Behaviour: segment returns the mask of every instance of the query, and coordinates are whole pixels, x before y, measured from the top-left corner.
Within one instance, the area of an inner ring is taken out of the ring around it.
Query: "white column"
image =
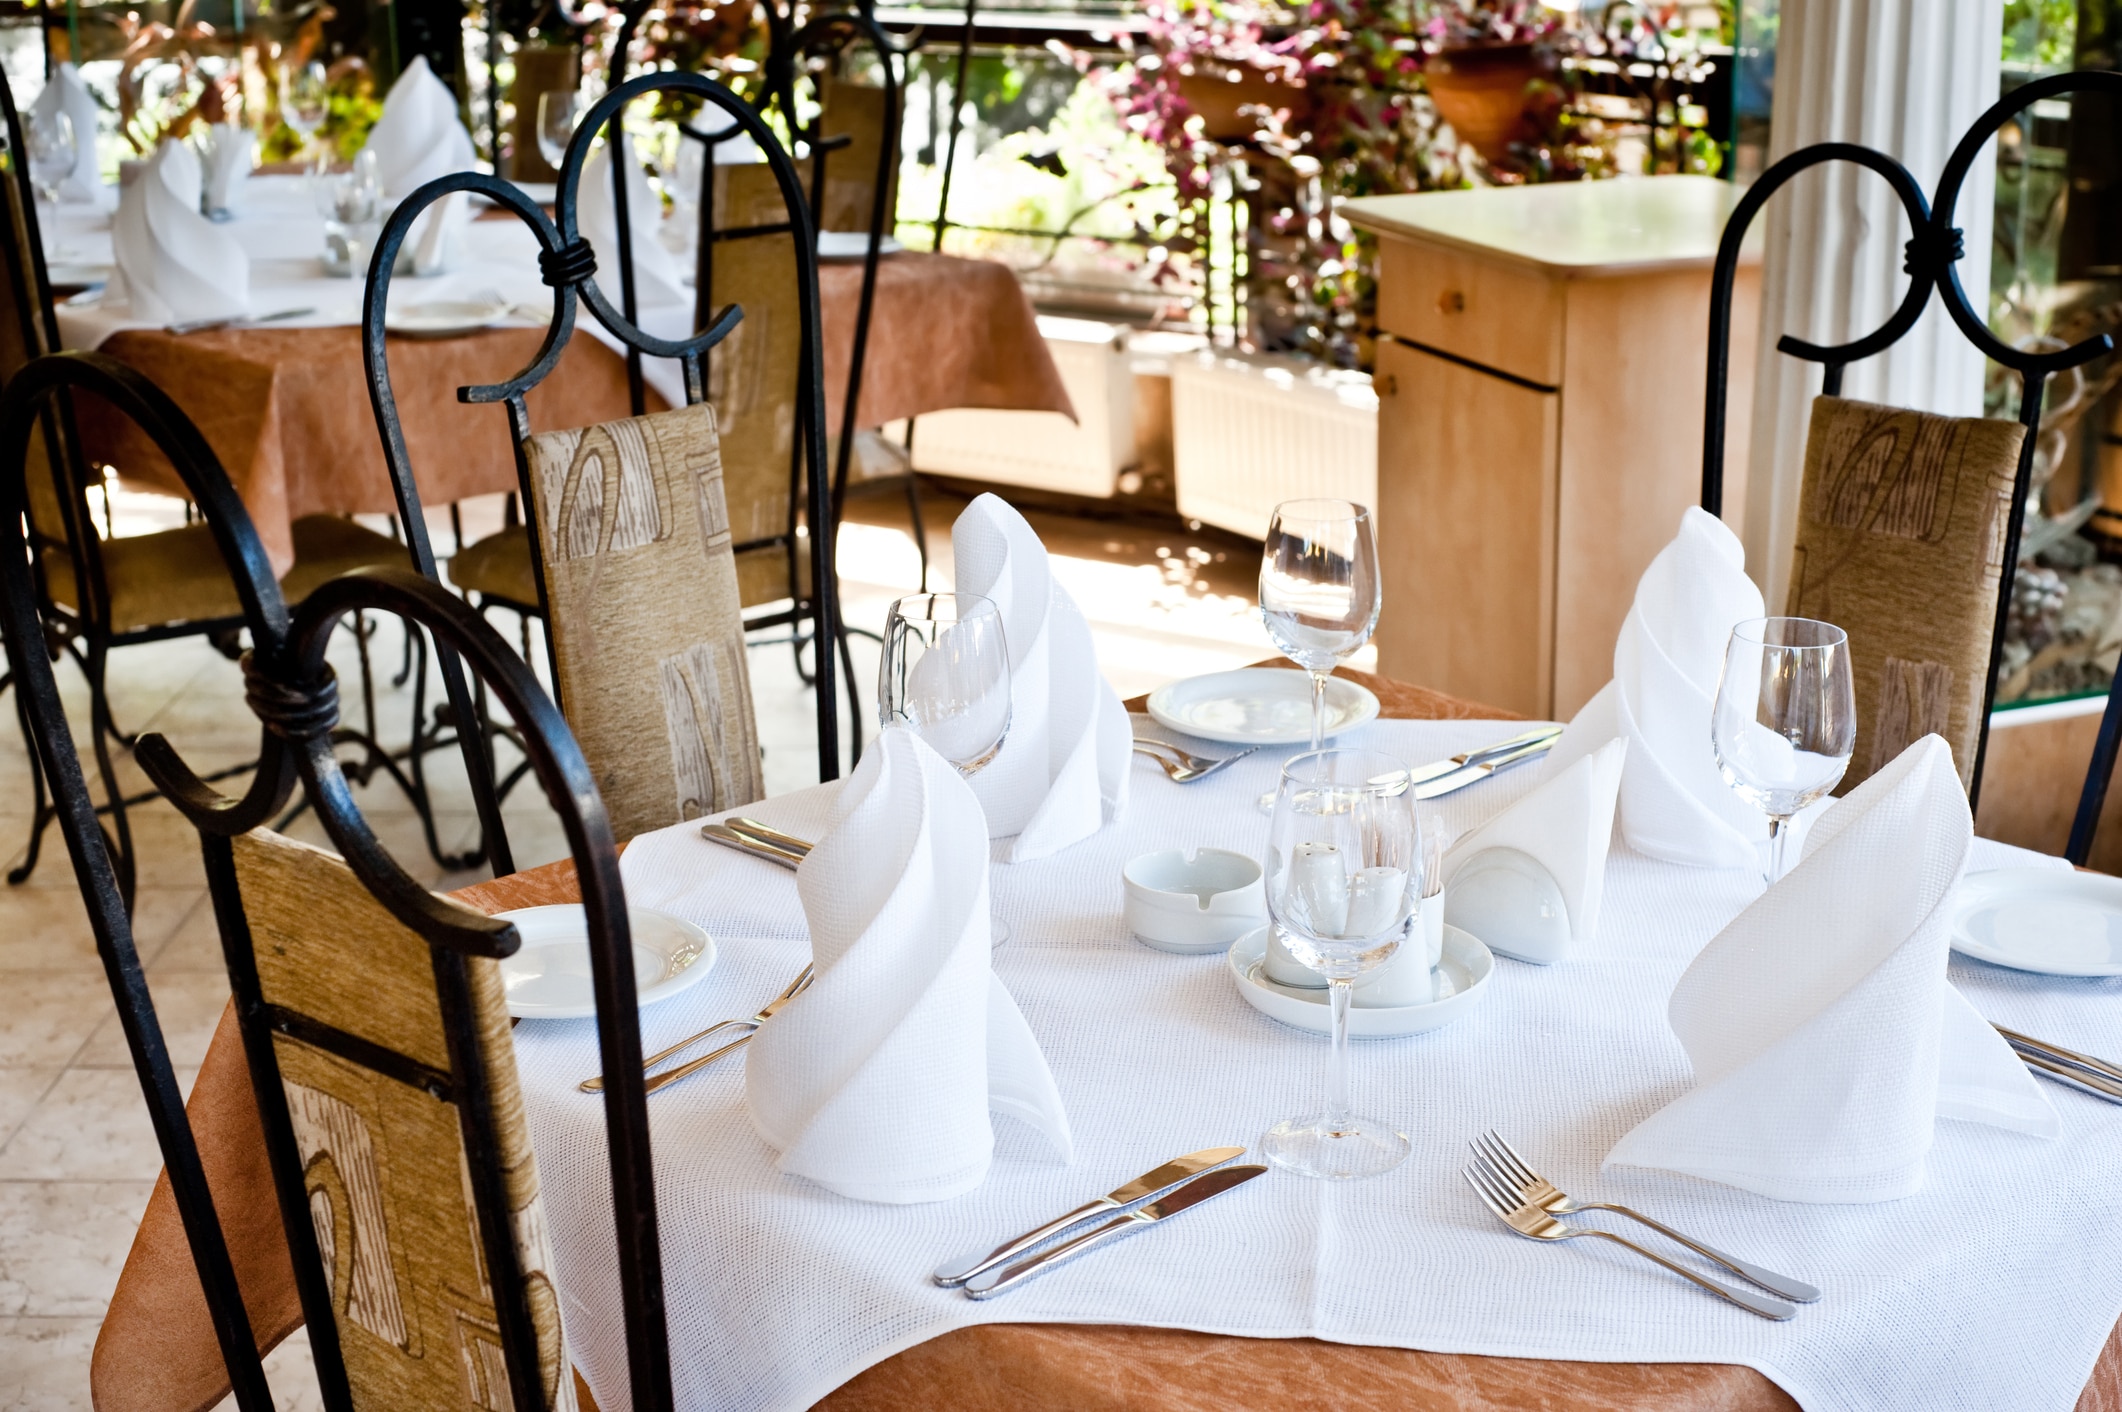
[[[1878,328],[1905,295],[1904,245],[1910,233],[1898,202],[1882,179],[1851,164],[1839,163],[1804,174],[1774,196],[1756,224],[1765,236],[1762,305],[1743,534],[1749,572],[1762,585],[1770,613],[1780,612],[1786,595],[1810,409],[1822,383],[1819,367],[1775,352],[1775,342],[1786,332],[1824,345],[1844,342]],[[1998,95],[2003,0],[1782,0],[1769,160],[1822,140],[1860,143],[1900,160],[1931,199],[1952,146]],[[1952,324],[1935,292],[1923,319],[1886,353],[1848,366],[1841,391],[1845,397],[1955,415],[1979,415],[1985,359]],[[1987,314],[1994,177],[1994,144],[1969,174],[1954,213],[1965,234],[1959,277],[1978,313]]]

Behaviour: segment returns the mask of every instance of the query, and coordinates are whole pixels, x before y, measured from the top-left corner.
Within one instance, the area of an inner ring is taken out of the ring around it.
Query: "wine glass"
[[[1311,680],[1311,749],[1320,750],[1325,744],[1325,686],[1335,666],[1366,643],[1374,630],[1382,601],[1375,535],[1368,508],[1345,500],[1307,499],[1284,501],[1275,508],[1264,544],[1258,591],[1261,612],[1271,639],[1281,652],[1309,672]],[[1276,795],[1271,790],[1257,801],[1263,811],[1273,810]]]
[[[1303,1175],[1341,1181],[1374,1176],[1395,1167],[1409,1152],[1409,1140],[1387,1123],[1351,1113],[1348,1072],[1348,1017],[1355,978],[1387,961],[1407,938],[1423,886],[1424,858],[1409,769],[1400,761],[1375,751],[1339,748],[1301,754],[1284,766],[1276,796],[1265,861],[1267,906],[1294,959],[1324,974],[1330,987],[1331,1055],[1326,1107],[1319,1114],[1285,1119],[1266,1132],[1261,1145],[1272,1162]]]
[[[71,175],[77,160],[77,137],[71,117],[63,112],[40,113],[31,110],[23,115],[31,176],[38,191],[47,203],[57,205],[59,185]]]
[[[305,149],[309,147],[329,114],[328,72],[321,63],[313,62],[288,69],[283,76],[281,111],[282,119],[299,137]]]
[[[1845,773],[1854,750],[1856,726],[1851,662],[1846,632],[1832,624],[1804,618],[1772,617],[1737,623],[1729,640],[1712,717],[1712,743],[1722,777],[1740,796],[1769,815],[1772,850],[1767,878],[1771,885],[1784,875],[1788,820],[1828,793]]]
[[[578,93],[571,90],[552,90],[541,94],[538,100],[536,132],[539,150],[548,165],[557,171],[562,165],[575,128],[586,107]]]
[[[1010,668],[1001,615],[992,600],[974,594],[916,594],[895,600],[888,613],[879,672],[878,705],[881,729],[909,728],[967,778],[994,761],[1006,737],[1011,719]],[[996,915],[991,918],[991,944],[998,946],[1010,936],[1007,924]]]

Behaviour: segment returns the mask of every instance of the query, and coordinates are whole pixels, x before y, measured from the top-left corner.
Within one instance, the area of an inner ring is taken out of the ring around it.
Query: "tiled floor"
[[[24,887],[0,887],[0,1412],[86,1409],[93,1338],[161,1162],[62,845],[53,834],[38,872]],[[1170,679],[1272,655],[1251,605],[1256,560],[1238,543],[1132,521],[1033,514],[1056,559],[1056,572],[1092,619],[1105,672],[1124,696]],[[142,871],[134,933],[181,1080],[190,1083],[228,995],[193,836],[173,810],[156,802],[133,813]],[[115,656],[110,676],[115,715],[124,729],[162,731],[198,766],[240,763],[256,751],[236,667],[200,640],[134,647]],[[854,503],[840,548],[850,624],[880,627],[889,599],[916,586],[919,564],[896,497]],[[810,705],[786,646],[758,646],[750,657],[770,793],[816,780]],[[0,852],[18,860],[29,829],[30,781],[11,703],[0,714]],[[447,875],[427,857],[416,817],[387,783],[361,794],[381,837],[437,886],[459,886],[479,875]],[[531,789],[514,794],[508,815],[519,867],[564,852]],[[384,739],[404,739],[410,692],[388,689],[400,642],[388,626],[377,643]],[[268,1362],[284,1407],[314,1407],[299,1336]],[[477,828],[460,777],[440,786],[444,847],[464,850]],[[949,583],[948,525],[962,503],[939,495],[928,502],[936,588]],[[62,666],[59,676],[77,723],[86,719],[86,693],[77,672]],[[121,501],[120,529],[153,522],[168,506]],[[857,668],[866,698],[875,672],[875,646],[856,641]],[[338,671],[350,683],[357,663],[343,633]],[[322,842],[315,820],[301,818],[288,831]],[[145,783],[129,760],[121,763],[130,789]]]

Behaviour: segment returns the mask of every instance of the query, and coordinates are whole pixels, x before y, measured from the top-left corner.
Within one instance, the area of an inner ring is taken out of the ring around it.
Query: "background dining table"
[[[180,335],[96,314],[96,305],[62,306],[62,335],[69,346],[98,348],[156,381],[199,426],[247,507],[278,570],[293,563],[292,521],[310,514],[391,513],[396,509],[370,404],[358,323],[361,285],[321,275],[322,219],[311,214],[300,176],[253,177],[248,212],[229,225],[252,255],[251,309],[258,315],[309,306],[305,318]],[[901,252],[880,260],[857,425],[866,428],[953,407],[1074,412],[1028,300],[1007,265],[922,252]],[[503,408],[459,403],[458,387],[504,380],[529,364],[541,342],[551,294],[538,282],[535,242],[514,217],[496,212],[474,223],[467,243],[477,253],[449,275],[395,281],[393,305],[468,298],[490,288],[517,302],[519,318],[457,337],[388,339],[392,383],[422,501],[432,507],[519,487]],[[624,358],[587,327],[589,315],[578,305],[577,330],[555,371],[527,399],[533,428],[584,426],[629,415]],[[861,262],[830,261],[819,272],[828,432],[837,432],[843,408],[862,278]],[[138,486],[181,495],[179,479],[143,434],[107,409],[89,404],[80,413],[84,450]],[[56,281],[109,269],[109,216],[77,207],[40,210]],[[650,387],[650,410],[666,405]]]
[[[1242,1403],[1463,1412],[1557,1406],[1598,1412],[1680,1408],[1719,1412],[1782,1412],[1799,1405],[1763,1373],[1734,1364],[1597,1362],[1453,1354],[1317,1340],[1245,1338],[1155,1327],[994,1323],[956,1330],[906,1349],[860,1372],[816,1405],[844,1412],[948,1406],[970,1412],[1005,1409],[1157,1408],[1185,1412]],[[210,1405],[228,1386],[166,1177],[158,1182],[114,1294],[95,1351],[92,1380],[99,1412],[155,1412]],[[225,1013],[187,1105],[261,1347],[271,1347],[302,1322],[233,1014]],[[563,861],[456,891],[453,898],[487,912],[578,900],[572,863]],[[1341,669],[1380,697],[1383,717],[1396,720],[1508,720],[1511,715],[1388,678]],[[2122,1412],[2122,1323],[2106,1340],[2075,1412]],[[578,1377],[577,1392],[586,1409],[596,1406]]]

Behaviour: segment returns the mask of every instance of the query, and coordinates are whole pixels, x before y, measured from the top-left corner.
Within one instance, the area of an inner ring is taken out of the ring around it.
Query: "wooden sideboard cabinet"
[[[1344,203],[1349,220],[1380,237],[1377,518],[1385,601],[1376,637],[1380,672],[1536,717],[1566,719],[1612,676],[1612,647],[1641,573],[1699,497],[1709,289],[1717,242],[1738,191],[1711,177],[1657,177],[1367,198]],[[1735,287],[1725,501],[1734,528],[1743,507],[1759,292],[1759,257],[1748,254]]]

